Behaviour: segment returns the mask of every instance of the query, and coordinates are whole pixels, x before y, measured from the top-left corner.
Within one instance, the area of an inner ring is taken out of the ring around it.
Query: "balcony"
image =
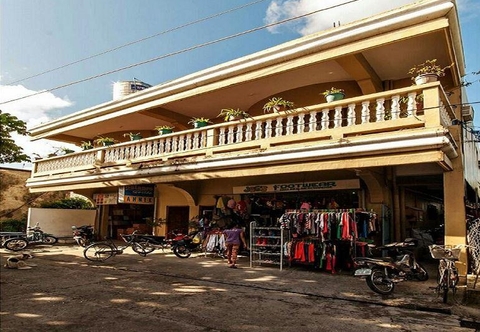
[[[128,179],[131,183],[145,183],[146,179],[156,177],[154,181],[172,182],[176,179],[191,180],[227,175],[227,171],[251,169],[254,175],[256,167],[286,165],[291,168],[292,164],[331,161],[328,167],[347,168],[356,166],[355,160],[363,160],[357,165],[366,166],[371,165],[381,166],[410,163],[435,162],[447,171],[452,169],[450,160],[457,157],[457,147],[448,130],[456,116],[439,82],[420,85],[299,108],[286,113],[268,114],[234,122],[230,122],[153,137],[36,161],[27,185],[33,192],[56,188],[83,188],[112,185]]]

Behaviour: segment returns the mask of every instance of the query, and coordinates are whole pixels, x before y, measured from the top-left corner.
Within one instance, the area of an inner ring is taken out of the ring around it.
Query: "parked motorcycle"
[[[73,226],[71,227],[73,232],[73,238],[79,246],[85,247],[91,243],[95,240],[94,227],[90,225],[83,225],[81,226]]]
[[[42,231],[38,223],[36,223],[34,227],[28,227],[27,232],[17,237],[13,237],[9,239],[4,242],[4,247],[9,250],[15,251],[19,251],[24,249],[30,244],[54,244],[58,242],[58,238],[50,234],[48,234]]]
[[[163,250],[171,248],[172,241],[165,238],[165,236],[159,236],[144,234],[134,234],[133,242],[139,243],[144,250],[145,254],[149,254],[155,250],[159,249]]]
[[[373,258],[371,257],[358,257],[353,259],[356,267],[354,274],[355,276],[365,278],[369,288],[375,292],[382,295],[388,295],[393,293],[396,283],[403,281],[412,280],[424,281],[428,280],[428,272],[416,259],[412,250],[418,245],[416,239],[408,238],[401,242],[396,242],[376,248],[383,251],[388,250],[388,257]]]

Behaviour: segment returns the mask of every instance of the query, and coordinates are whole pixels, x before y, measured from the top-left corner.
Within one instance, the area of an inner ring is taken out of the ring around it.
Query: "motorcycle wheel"
[[[187,258],[191,256],[191,251],[184,245],[179,245],[174,247],[173,251],[176,256],[180,258]]]
[[[393,293],[395,287],[395,283],[387,278],[383,269],[377,269],[372,269],[372,274],[366,278],[366,282],[369,288],[373,291],[379,294],[384,295],[389,295]]]
[[[417,264],[415,271],[415,278],[420,281],[425,281],[429,279],[429,275],[425,267],[418,263]]]
[[[92,244],[88,246],[85,248],[83,253],[85,258],[90,261],[97,262],[102,262],[108,259],[113,256],[114,252],[116,253],[115,249],[110,245],[106,243],[92,243]]]
[[[57,238],[53,236],[46,236],[44,237],[42,242],[48,244],[54,244],[58,242],[58,238]]]
[[[3,245],[5,248],[6,249],[13,251],[19,251],[24,249],[28,246],[28,242],[26,239],[22,238],[13,238],[6,240]]]

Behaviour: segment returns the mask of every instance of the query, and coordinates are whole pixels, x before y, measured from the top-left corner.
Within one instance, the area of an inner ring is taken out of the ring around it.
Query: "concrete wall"
[[[49,233],[57,237],[72,237],[72,231],[71,226],[94,225],[96,216],[96,210],[61,209],[37,208],[29,208],[28,213],[28,226],[33,226],[38,222],[40,227],[44,232]]]

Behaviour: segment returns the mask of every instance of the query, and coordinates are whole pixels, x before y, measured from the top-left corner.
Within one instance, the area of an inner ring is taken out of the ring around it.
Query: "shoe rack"
[[[285,240],[285,230],[279,227],[268,226],[264,223],[260,223],[257,221],[250,222],[250,267],[257,265],[278,265],[281,271],[284,263],[283,247]]]

